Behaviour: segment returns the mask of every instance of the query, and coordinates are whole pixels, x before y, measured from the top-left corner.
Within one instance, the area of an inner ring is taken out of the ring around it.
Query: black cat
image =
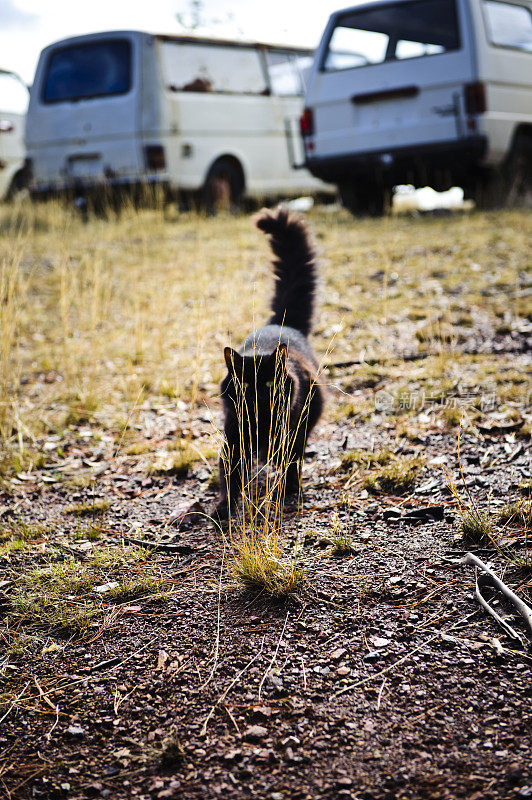
[[[225,417],[225,444],[220,460],[220,500],[215,513],[220,518],[226,518],[237,503],[242,489],[251,476],[252,464],[257,457],[265,461],[272,461],[286,468],[286,480],[281,481],[282,491],[295,492],[299,490],[300,470],[308,435],[320,417],[324,403],[324,392],[317,382],[318,364],[307,337],[311,329],[317,279],[314,247],[305,223],[299,216],[290,214],[286,208],[280,207],[274,211],[262,210],[255,220],[257,227],[269,235],[274,258],[272,264],[276,282],[272,306],[273,313],[267,325],[248,336],[238,352],[229,347],[224,350],[228,373],[220,385]]]

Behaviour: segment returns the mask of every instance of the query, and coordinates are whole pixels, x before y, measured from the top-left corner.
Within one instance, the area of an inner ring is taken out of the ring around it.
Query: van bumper
[[[439,174],[444,183],[462,181],[467,173],[471,173],[480,167],[487,153],[488,145],[486,136],[477,135],[464,139],[384,150],[345,154],[331,157],[307,156],[305,166],[316,177],[322,180],[338,184],[345,183],[346,179],[355,180],[361,179],[375,181],[384,186],[392,187],[399,184],[412,183],[416,184],[428,182],[429,178],[437,183]]]
[[[61,195],[79,195],[104,194],[108,192],[133,191],[145,188],[154,188],[158,186],[166,187],[168,183],[168,176],[151,175],[136,179],[129,177],[114,177],[103,180],[83,178],[69,179],[59,181],[39,182],[30,183],[30,193],[33,198],[40,199]]]

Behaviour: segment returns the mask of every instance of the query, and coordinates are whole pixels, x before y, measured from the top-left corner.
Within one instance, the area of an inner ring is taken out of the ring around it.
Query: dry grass
[[[395,495],[400,495],[408,493],[415,487],[419,473],[423,465],[423,459],[420,457],[409,457],[401,456],[395,458],[388,463],[374,470],[364,478],[363,484],[365,488],[372,492],[377,492]]]
[[[170,222],[159,209],[138,212],[126,207],[119,218],[81,220],[58,203],[0,207],[0,484],[8,492],[37,475],[44,488],[47,478],[69,488],[92,486],[94,472],[79,459],[68,469],[68,447],[105,450],[112,469],[136,467],[140,473],[170,473],[178,480],[205,459],[211,467],[220,442],[195,440],[194,422],[207,405],[218,411],[218,384],[224,373],[223,346],[238,342],[267,317],[271,291],[267,245],[245,216],[208,218],[189,212]],[[314,340],[319,357],[328,363],[357,361],[354,370],[329,369],[329,383],[342,393],[328,405],[330,418],[371,421],[376,411],[375,393],[385,388],[393,404],[384,414],[394,439],[403,434],[413,441],[427,429],[446,430],[460,424],[462,407],[448,404],[456,394],[467,398],[467,409],[480,414],[483,394],[494,391],[498,410],[514,416],[525,415],[531,392],[514,355],[494,357],[460,350],[461,337],[491,329],[499,335],[509,335],[530,318],[528,286],[531,217],[520,211],[410,219],[355,220],[344,211],[315,208],[308,217],[324,255],[322,303]],[[277,595],[284,580],[289,594],[302,578],[284,549],[282,512],[272,491],[275,479],[266,478],[266,485],[247,491],[242,524],[230,531],[234,574]],[[343,458],[343,469],[368,480],[368,488],[381,492],[408,492],[414,486],[421,464],[417,459],[392,458],[389,452],[354,451]],[[151,412],[177,420],[180,428],[167,436],[167,443],[153,442],[146,418]],[[6,550],[29,546],[16,532],[5,539]],[[427,353],[424,360],[404,362],[403,353]],[[89,519],[104,512],[88,502]],[[530,418],[521,430],[530,431]]]
[[[483,513],[476,508],[462,511],[460,518],[460,524],[461,530],[465,543],[470,546],[471,545],[479,546],[489,544],[494,542],[493,520],[489,513]]]
[[[274,598],[281,599],[294,595],[304,582],[305,578],[304,572],[297,568],[296,562],[283,554],[283,548],[279,536],[272,533],[271,529],[252,531],[248,528],[231,548],[231,555],[229,561],[229,569],[240,584],[247,590]]]
[[[135,423],[138,410],[147,397],[173,404],[185,403],[191,411],[214,397],[224,370],[222,349],[234,336],[236,341],[264,319],[271,291],[265,243],[245,217],[208,219],[191,213],[169,223],[159,209],[137,213],[127,208],[117,221],[90,219],[87,225],[56,203],[0,209],[0,287],[2,314],[0,329],[0,471],[8,475],[29,469],[39,453],[34,443],[48,431],[84,425],[103,425],[118,441],[123,431],[122,423],[115,429],[113,419]],[[326,213],[317,208],[309,218],[328,260],[322,264],[326,288],[318,322],[317,348],[323,355],[333,336],[336,345],[328,361],[356,359],[363,353],[368,365],[360,369],[360,386],[381,380],[396,398],[401,389],[436,396],[443,383],[460,373],[464,390],[477,389],[487,377],[485,360],[458,354],[453,344],[465,314],[473,306],[499,326],[527,316],[527,296],[521,289],[531,223],[523,212],[414,219],[354,220],[345,212]],[[401,369],[368,366],[393,355],[397,343],[416,351],[420,337],[433,355],[425,363]],[[371,413],[371,404],[346,400],[345,413]],[[516,403],[526,401],[527,384],[511,378]],[[453,292],[453,312],[443,302]],[[238,285],[238,303],[233,292]]]

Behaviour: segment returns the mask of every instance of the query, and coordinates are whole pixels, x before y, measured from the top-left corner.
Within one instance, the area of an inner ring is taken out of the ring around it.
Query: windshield
[[[131,79],[131,46],[129,40],[117,39],[94,42],[66,47],[54,51],[49,59],[44,83],[43,98],[45,103],[71,101],[126,93],[130,89]]]

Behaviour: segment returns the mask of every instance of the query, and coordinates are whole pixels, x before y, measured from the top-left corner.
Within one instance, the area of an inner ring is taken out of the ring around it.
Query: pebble
[[[262,726],[258,725],[253,725],[248,727],[244,733],[243,738],[250,741],[263,739],[268,736],[268,730]]]
[[[66,733],[72,736],[80,737],[85,735],[85,730],[86,729],[81,726],[77,725],[72,725],[67,728],[67,729]]]

